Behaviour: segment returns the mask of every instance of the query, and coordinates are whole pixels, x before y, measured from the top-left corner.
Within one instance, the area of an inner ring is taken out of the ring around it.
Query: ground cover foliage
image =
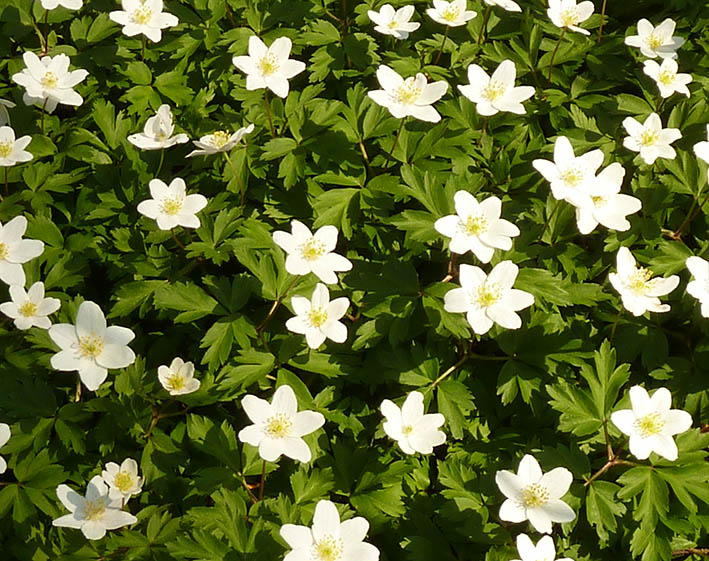
[[[62,305],[53,322],[74,323],[79,303],[91,299],[106,313],[109,323],[134,330],[135,363],[111,373],[97,391],[76,392],[77,373],[55,371],[49,360],[58,349],[44,329],[18,330],[7,317],[0,323],[0,420],[11,425],[12,437],[0,452],[10,467],[0,478],[0,541],[5,558],[38,561],[48,559],[242,560],[282,559],[289,548],[278,532],[284,523],[310,525],[317,500],[332,499],[343,517],[364,516],[371,526],[366,540],[380,549],[382,559],[503,561],[518,558],[514,540],[521,531],[540,538],[529,525],[501,521],[497,470],[515,471],[523,455],[534,454],[545,471],[564,465],[575,478],[565,499],[577,518],[553,529],[558,556],[577,560],[631,557],[650,561],[701,554],[709,544],[709,470],[706,466],[709,332],[697,301],[687,294],[686,258],[709,248],[706,208],[688,221],[705,197],[707,170],[691,147],[706,138],[709,9],[699,0],[608,2],[602,38],[598,41],[601,4],[583,25],[592,35],[566,32],[556,53],[550,84],[546,77],[559,34],[541,0],[520,0],[523,13],[490,10],[485,41],[478,42],[486,5],[470,0],[479,17],[449,32],[435,65],[446,29],[425,15],[429,2],[413,1],[421,27],[401,42],[375,32],[366,12],[384,4],[373,0],[170,0],[164,8],[180,19],[156,44],[125,36],[107,14],[118,6],[110,0],[89,0],[80,10],[52,9],[45,26],[39,2],[4,0],[0,3],[0,95],[17,103],[10,116],[17,135],[31,134],[32,161],[7,168],[9,188],[0,205],[2,224],[21,214],[28,219],[27,237],[45,242],[44,254],[25,265],[28,285],[40,279]],[[437,219],[454,212],[453,195],[459,190],[503,200],[503,216],[521,228],[510,251],[497,250],[490,265],[509,259],[521,268],[515,287],[535,295],[518,331],[494,326],[486,335],[475,335],[463,314],[444,311],[444,295],[457,285],[458,264],[481,265],[470,252],[451,262],[448,241],[433,228]],[[289,231],[292,218],[312,228],[333,224],[340,231],[337,250],[354,264],[330,289],[332,297],[348,296],[347,341],[309,349],[303,336],[287,331],[292,295],[310,296],[318,279],[287,274],[284,253],[272,240],[274,230]],[[643,202],[628,231],[579,234],[571,204],[557,202],[531,161],[551,158],[554,139],[568,136],[578,154],[597,148],[627,170],[622,190]],[[237,432],[250,423],[240,403],[247,393],[268,399],[282,383],[293,387],[301,409],[318,410],[327,422],[306,439],[314,458],[307,465],[286,458],[267,464],[263,500],[255,501],[263,465],[256,448],[237,441]],[[55,491],[64,482],[81,493],[106,464],[135,457],[146,484],[128,506],[139,522],[90,542],[77,530],[52,527],[52,520],[66,513]],[[676,437],[679,459],[635,460],[627,451],[627,439],[609,420],[612,411],[629,408],[628,388],[670,389],[673,407],[690,412],[694,427]],[[52,115],[22,103],[23,89],[9,78],[24,68],[22,53],[41,50],[38,34],[48,31],[49,55],[64,53],[90,74],[76,89],[85,99],[80,107],[60,106]],[[660,97],[655,82],[643,73],[641,53],[623,43],[642,16],[657,24],[669,16],[686,42],[678,52],[681,71],[692,74],[691,96]],[[270,130],[262,90],[248,91],[231,57],[245,55],[254,33],[268,44],[282,35],[293,40],[292,58],[306,63],[306,70],[291,80],[288,98],[270,97],[275,137]],[[381,63],[407,77],[421,71],[450,87],[435,107],[443,118],[437,124],[407,118],[394,146],[401,121],[368,98]],[[400,403],[412,389],[424,393],[427,411],[444,413],[447,440],[430,455],[406,455],[384,433],[379,405],[386,398]],[[192,138],[254,124],[256,129],[224,159],[223,154],[186,159],[192,145],[142,152],[127,141],[164,102],[171,106],[178,130]],[[518,83],[537,88],[521,116],[505,112],[483,119],[457,89],[472,62],[492,71],[504,58],[515,62]],[[680,274],[681,284],[664,300],[670,312],[631,316],[607,279],[622,245],[656,275]],[[198,230],[175,228],[175,238],[135,210],[154,178],[184,178],[188,191],[208,197]],[[623,118],[645,119],[652,111],[682,133],[675,157],[648,165],[623,146]],[[195,362],[199,391],[172,399],[158,382],[157,369],[177,356]],[[614,458],[635,464],[614,463],[588,485],[583,484]]]

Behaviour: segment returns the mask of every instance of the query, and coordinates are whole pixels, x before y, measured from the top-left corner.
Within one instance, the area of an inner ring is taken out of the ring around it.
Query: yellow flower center
[[[0,242],[0,260],[4,260],[7,256],[9,251],[7,245],[4,243]]]
[[[84,506],[85,520],[97,520],[101,519],[106,509],[106,506],[103,501],[100,497],[97,501],[86,501]]]
[[[282,413],[275,414],[267,420],[265,431],[270,437],[280,439],[289,435],[292,424],[292,420],[286,415]]]
[[[133,23],[140,25],[146,25],[151,19],[153,12],[148,6],[142,5],[135,10],[132,15],[132,19]]]
[[[449,5],[441,14],[443,19],[449,22],[454,22],[458,20],[460,13],[459,5]]]
[[[311,237],[298,248],[302,258],[308,261],[313,261],[318,259],[326,253],[326,248],[324,243],[314,237]]]
[[[648,290],[648,282],[651,277],[652,272],[644,268],[638,268],[630,277],[627,284],[629,288],[637,294],[642,295]]]
[[[12,152],[13,146],[14,143],[10,141],[6,141],[4,142],[0,142],[0,158],[5,158],[9,157]]]
[[[399,23],[395,20],[393,20],[388,24],[388,28],[393,30],[394,29],[398,28]]]
[[[659,137],[659,133],[653,130],[644,130],[641,134],[639,142],[642,146],[652,146],[658,141]]]
[[[215,131],[212,136],[212,143],[214,147],[218,149],[224,147],[229,141],[231,135],[225,131]]]
[[[316,543],[314,547],[314,556],[317,561],[338,561],[341,557],[343,550],[343,546],[342,541],[331,536],[327,535],[321,540]]]
[[[128,473],[123,471],[119,471],[116,475],[114,479],[114,484],[121,492],[125,493],[132,489],[134,485],[134,479],[132,475]]]
[[[397,88],[395,96],[398,102],[404,105],[414,104],[419,98],[422,92],[422,89],[416,85],[416,81],[414,77],[410,77],[405,80],[403,84]]]
[[[79,354],[84,358],[89,358],[94,359],[102,353],[104,345],[103,339],[94,335],[79,337]]]
[[[261,72],[264,76],[268,76],[273,74],[277,72],[280,66],[278,59],[271,53],[267,53],[260,61],[258,65]]]
[[[162,209],[164,213],[168,215],[173,216],[177,214],[181,211],[183,203],[182,200],[175,198],[168,198],[163,200],[162,205]]]
[[[549,501],[550,497],[549,493],[546,488],[538,483],[527,485],[522,491],[522,496],[521,498],[523,506],[527,508],[535,508],[543,506]]]
[[[495,283],[487,284],[489,283],[483,283],[478,289],[475,301],[480,308],[486,308],[491,306],[499,300],[502,294],[501,287]]]
[[[567,187],[577,187],[583,182],[584,176],[583,170],[576,166],[568,168],[561,174],[561,178],[564,182]]]
[[[38,307],[34,302],[27,300],[19,309],[19,313],[23,316],[28,317],[32,317],[36,314]]]
[[[636,420],[633,427],[640,432],[643,437],[648,437],[660,434],[665,424],[665,421],[659,413],[655,412]]]
[[[47,71],[41,81],[42,87],[49,89],[53,89],[57,87],[58,83],[58,78],[52,71]]]
[[[483,233],[487,230],[488,226],[487,221],[484,216],[480,215],[476,216],[471,215],[467,220],[464,225],[465,230],[469,235],[474,236],[479,235]]]
[[[507,88],[504,84],[496,80],[491,80],[488,84],[483,90],[482,94],[484,98],[491,102],[495,101],[504,94]]]
[[[413,431],[413,427],[410,425],[404,425],[402,428],[402,434],[406,436],[410,435]]]
[[[321,308],[312,308],[308,315],[308,319],[311,326],[318,328],[325,324],[327,320],[328,316],[327,310],[325,308]]]
[[[166,139],[167,137],[166,133],[163,131],[161,131],[157,133],[156,138],[158,141],[162,141]]]
[[[184,377],[178,373],[172,373],[166,378],[166,383],[170,389],[174,391],[178,391],[184,388],[186,384],[186,381]]]
[[[602,207],[606,205],[608,201],[608,197],[596,196],[592,196],[591,199],[595,207],[600,208],[598,207]]]
[[[579,20],[579,15],[576,7],[572,7],[564,10],[561,13],[560,19],[561,19],[563,26],[568,27],[573,26],[577,24]]]
[[[651,49],[656,49],[663,45],[664,41],[664,37],[653,32],[648,36],[647,42]]]
[[[669,69],[664,69],[659,73],[658,77],[658,81],[664,85],[669,86],[673,83],[675,79],[676,73]]]

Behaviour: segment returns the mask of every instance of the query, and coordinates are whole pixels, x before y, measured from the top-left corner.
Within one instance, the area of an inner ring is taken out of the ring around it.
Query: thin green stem
[[[539,239],[542,240],[544,235],[545,234],[547,229],[550,224],[553,217],[557,211],[560,207],[562,201],[558,200],[556,203],[555,207],[553,208],[551,213],[549,214],[545,223]]]
[[[444,37],[442,41],[441,46],[435,59],[432,63],[435,66],[438,62],[442,54],[444,46],[448,37],[450,26],[446,26]]]
[[[294,287],[301,278],[297,275],[281,296],[276,299],[270,309],[267,315],[261,323],[257,328],[257,333],[261,333],[267,325],[274,315],[281,303],[285,298],[288,294]]]
[[[172,237],[177,244],[184,250],[186,249],[182,242],[179,239],[176,235],[174,231],[174,229],[170,229],[170,234],[171,232]]]
[[[233,16],[231,8],[229,4],[229,0],[225,0],[226,12],[231,24],[233,28],[237,27],[236,23]]]
[[[274,128],[271,111],[270,100],[268,89],[265,89],[265,104],[267,116],[269,124],[270,131],[273,138],[277,136]]]
[[[82,384],[81,380],[80,375],[77,374],[77,378],[76,385],[75,389],[74,402],[78,402],[77,403],[81,401],[82,393]]]
[[[238,171],[230,158],[228,151],[224,152],[228,164],[230,167],[238,184],[240,191],[240,206],[244,207],[245,199],[245,189],[240,177],[240,175]]]
[[[155,175],[157,179],[158,178],[164,162],[164,159],[165,149],[161,149],[159,164]]]
[[[391,157],[397,145],[398,140],[401,133],[403,129],[406,118],[404,117],[402,120],[394,140],[392,147],[390,151],[387,155],[387,158],[383,170],[387,171]]]
[[[44,55],[48,54],[49,50],[48,39],[49,32],[48,23],[48,16],[49,10],[47,9],[45,10],[44,19],[44,37],[45,37],[43,53]]]
[[[602,8],[601,13],[601,18],[598,36],[597,43],[600,43],[602,36],[605,17],[606,8],[607,0],[603,0]]]
[[[483,41],[483,39],[486,35],[486,30],[492,6],[488,5],[488,6],[484,14],[482,23],[477,42],[477,45],[480,46]]]
[[[696,217],[702,210],[704,206],[709,198],[709,191],[705,196],[702,202],[697,206],[697,198],[694,199],[692,208],[685,219],[681,224],[679,228],[675,231],[671,237],[676,240],[680,239],[683,231]],[[694,209],[695,205],[698,208]]]
[[[551,56],[549,69],[547,81],[551,86],[551,79],[554,60],[563,37],[564,36],[565,28],[562,27],[560,33],[559,37],[556,44]]]
[[[259,490],[259,496],[258,498],[259,502],[263,500],[265,486],[266,464],[266,460],[263,460],[261,479]]]
[[[431,385],[429,389],[433,389],[435,387],[467,361],[471,357],[469,352],[462,356],[455,364],[450,367],[437,378]]]

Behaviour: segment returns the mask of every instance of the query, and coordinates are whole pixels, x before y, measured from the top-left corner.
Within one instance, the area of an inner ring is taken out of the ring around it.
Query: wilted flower
[[[217,131],[209,135],[202,136],[199,141],[192,141],[199,149],[191,152],[187,157],[202,155],[210,155],[222,152],[228,152],[248,134],[253,131],[255,125],[251,124],[246,127],[241,128],[232,134],[230,134],[226,131]]]
[[[476,104],[477,113],[486,116],[493,115],[500,111],[518,114],[525,114],[525,109],[521,102],[526,100],[535,94],[535,88],[530,86],[514,86],[516,71],[514,63],[510,60],[503,60],[490,77],[480,66],[474,64],[469,65],[468,70],[469,85],[458,85],[458,88],[465,97]]]
[[[105,483],[109,486],[109,496],[111,500],[120,500],[123,502],[132,496],[140,493],[144,482],[144,478],[138,476],[138,464],[133,458],[127,458],[119,465],[113,462],[106,463],[106,469],[102,471],[101,477]]]
[[[686,259],[686,266],[694,277],[688,284],[686,289],[688,293],[699,301],[701,305],[701,313],[703,317],[709,317],[709,262],[697,256],[692,256]]]
[[[472,19],[476,17],[477,13],[475,11],[467,10],[467,0],[453,0],[449,1],[443,0],[433,0],[433,7],[426,10],[427,15],[436,22],[452,27],[462,26]]]
[[[4,225],[0,224],[0,280],[9,285],[15,285],[24,286],[26,279],[22,264],[34,259],[44,252],[44,242],[37,240],[28,240],[22,239],[27,227],[27,219],[23,216],[17,216]]]
[[[15,326],[22,331],[34,326],[48,330],[52,323],[47,316],[57,311],[60,307],[60,300],[53,298],[44,298],[44,284],[36,281],[27,292],[22,285],[11,285],[8,290],[12,301],[0,304],[0,311],[14,320]]]
[[[9,440],[11,436],[11,430],[8,424],[4,423],[0,423],[0,448],[2,448]],[[7,465],[6,460],[0,455],[0,474],[6,473]]]
[[[518,553],[521,559],[512,561],[573,561],[568,558],[562,558],[556,559],[556,551],[552,536],[547,535],[543,536],[537,543],[536,546],[526,534],[519,534],[516,541]]]
[[[297,315],[286,322],[286,328],[293,332],[305,335],[307,344],[311,348],[316,349],[324,342],[326,338],[338,343],[344,342],[347,337],[347,327],[339,321],[345,314],[349,305],[349,300],[345,297],[338,298],[330,302],[329,291],[324,284],[317,283],[310,300],[300,296],[292,296],[291,303],[293,309]]]
[[[200,220],[195,214],[205,208],[208,202],[202,194],[194,194],[186,195],[186,186],[184,180],[180,178],[174,178],[169,186],[159,179],[152,179],[149,183],[149,189],[152,198],[139,203],[137,207],[138,212],[149,218],[156,220],[158,227],[162,230],[169,230],[178,226],[197,229],[200,225]]]
[[[389,437],[397,441],[402,451],[409,455],[418,452],[425,454],[431,454],[433,447],[444,443],[446,439],[445,433],[437,429],[446,421],[442,413],[424,414],[423,396],[420,392],[414,391],[408,395],[401,408],[388,399],[383,400],[380,409],[386,420],[383,424],[384,430]]]
[[[60,6],[64,7],[68,9],[74,10],[78,9],[82,7],[83,0],[40,0],[42,7],[47,10],[52,10]]]
[[[169,105],[163,104],[159,108],[155,116],[148,118],[145,124],[143,132],[134,134],[128,136],[127,140],[137,147],[144,150],[156,150],[170,147],[179,143],[186,143],[189,139],[187,135],[183,133],[172,136],[174,130],[173,117]]]
[[[665,19],[660,25],[655,28],[648,20],[643,18],[638,21],[637,26],[638,35],[625,37],[625,44],[640,48],[642,54],[647,57],[652,58],[660,57],[663,58],[677,58],[676,50],[685,42],[684,38],[673,35],[675,28],[675,22],[669,18]]]
[[[648,60],[644,61],[643,72],[656,81],[660,91],[660,95],[664,98],[671,96],[675,92],[681,93],[689,97],[690,93],[687,86],[692,80],[691,74],[678,73],[678,66],[676,60],[669,58],[664,58],[661,65],[653,60]]]
[[[697,157],[701,159],[707,163],[709,163],[709,123],[707,126],[707,137],[708,141],[702,141],[694,145],[693,149]]]
[[[408,38],[410,32],[417,30],[420,26],[418,22],[409,22],[414,12],[414,5],[407,5],[395,10],[390,4],[384,4],[378,12],[371,10],[367,12],[369,19],[376,24],[373,30],[386,35],[390,35],[398,39],[404,39]]]
[[[256,36],[250,36],[248,47],[248,56],[237,56],[232,59],[233,64],[241,71],[247,74],[246,83],[247,90],[254,90],[264,88],[270,89],[273,93],[282,98],[287,97],[289,90],[289,80],[306,69],[306,64],[300,61],[289,59],[292,43],[288,37],[279,37],[267,48],[261,39]]]
[[[508,11],[517,12],[521,12],[522,10],[518,4],[512,0],[484,0],[485,3],[490,6],[498,6]]]
[[[201,384],[199,380],[194,377],[194,365],[191,361],[185,362],[180,358],[176,356],[172,361],[169,367],[164,365],[158,366],[158,377],[160,382],[164,389],[174,396],[192,393],[198,390]]]
[[[582,28],[578,27],[578,24],[588,19],[592,14],[594,10],[594,6],[592,2],[588,0],[582,2],[577,5],[576,0],[549,0],[549,7],[547,10],[547,14],[554,25],[560,28],[564,28],[584,34],[589,36],[590,32]]]
[[[638,152],[645,163],[649,165],[653,164],[658,157],[674,159],[677,153],[669,144],[682,137],[680,130],[673,128],[663,129],[659,114],[651,113],[642,125],[633,117],[628,117],[623,120],[623,125],[630,136],[624,138],[623,145],[630,150]]]
[[[122,33],[129,37],[142,34],[154,42],[159,42],[162,37],[162,30],[171,27],[178,25],[179,21],[177,17],[172,14],[163,12],[163,0],[120,0],[123,10],[109,12],[109,19],[123,26]]]
[[[31,136],[26,135],[16,139],[14,130],[8,126],[0,126],[0,166],[12,166],[19,162],[26,162],[31,160],[33,156],[30,152],[23,150],[31,143]]]
[[[6,125],[10,125],[10,118],[8,108],[14,108],[16,104],[11,101],[1,98],[0,99],[0,126]]]

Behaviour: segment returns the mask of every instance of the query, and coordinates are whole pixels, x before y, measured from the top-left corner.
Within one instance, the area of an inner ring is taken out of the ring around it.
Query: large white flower
[[[11,430],[9,425],[5,423],[0,423],[0,448],[2,448],[9,440],[11,436]],[[6,473],[7,465],[6,460],[0,455],[0,474]]]
[[[69,72],[70,58],[63,53],[52,57],[47,55],[40,59],[34,52],[24,52],[23,58],[26,68],[12,76],[12,80],[25,88],[26,92],[23,97],[25,104],[35,104],[44,107],[48,113],[53,112],[58,103],[75,106],[80,106],[83,102],[83,98],[72,89],[89,75],[87,70],[79,69]]]
[[[696,156],[701,159],[707,163],[709,163],[709,123],[707,126],[707,137],[708,141],[702,141],[694,145],[693,148]]]
[[[518,552],[521,559],[512,561],[572,561],[570,558],[560,558],[556,560],[556,549],[552,537],[548,535],[543,536],[535,545],[529,537],[525,534],[521,534],[517,536],[516,544]]]
[[[64,7],[68,9],[75,10],[81,8],[84,0],[40,0],[42,7],[47,10],[52,10],[60,6]]]
[[[508,11],[517,12],[521,12],[522,10],[520,6],[516,2],[512,0],[483,0],[487,5],[494,6],[498,6]]]
[[[500,111],[522,114],[526,112],[521,102],[525,101],[535,94],[535,88],[530,86],[514,86],[516,71],[514,63],[510,60],[503,60],[490,77],[479,65],[471,64],[468,68],[469,85],[458,85],[458,88],[465,97],[476,104],[477,113],[486,116],[493,115]]]
[[[609,279],[612,285],[621,295],[623,306],[635,316],[639,316],[647,311],[660,312],[666,312],[670,310],[670,305],[660,303],[659,297],[671,292],[679,285],[679,278],[676,274],[666,278],[651,278],[653,272],[644,268],[638,268],[635,259],[627,247],[622,247],[618,250],[617,259],[617,273],[609,273]]]
[[[248,134],[253,131],[255,125],[251,124],[246,127],[241,128],[232,134],[226,131],[217,131],[209,135],[202,136],[199,141],[192,141],[199,148],[189,153],[187,157],[191,157],[199,155],[210,155],[222,152],[228,152]]]
[[[577,5],[576,0],[549,0],[549,7],[547,10],[547,14],[554,25],[560,28],[564,28],[584,34],[589,36],[590,32],[582,28],[578,27],[578,24],[588,19],[592,14],[594,10],[594,3],[588,0],[582,2]]]
[[[475,11],[467,10],[467,0],[453,0],[449,1],[443,0],[433,0],[433,7],[426,10],[427,15],[436,22],[452,27],[462,26],[472,19],[476,17],[477,13]]]
[[[105,317],[100,307],[94,302],[84,300],[79,307],[76,318],[76,325],[66,324],[56,324],[49,328],[49,337],[60,347],[61,351],[52,356],[50,362],[53,368],[62,371],[78,371],[81,380],[90,391],[96,391],[107,377],[107,369],[122,368],[135,362],[135,354],[127,345],[135,336],[134,332],[128,328],[117,326],[107,327]]]
[[[97,475],[92,478],[87,487],[85,497],[83,497],[64,484],[59,485],[56,490],[57,496],[70,513],[52,521],[52,525],[56,527],[64,527],[80,529],[87,539],[96,540],[103,538],[108,530],[115,529],[138,522],[137,518],[128,512],[121,510],[122,499],[110,499],[108,487],[101,476]]]
[[[525,455],[521,460],[516,474],[506,470],[497,471],[495,479],[498,486],[507,499],[501,507],[499,515],[502,520],[516,523],[528,520],[536,530],[542,533],[550,533],[554,522],[569,522],[575,518],[575,512],[561,498],[566,494],[573,480],[572,472],[563,467],[557,467],[544,475],[537,460],[532,455]]]
[[[149,183],[149,188],[152,199],[145,200],[138,204],[137,211],[149,218],[155,219],[159,228],[163,230],[169,230],[178,226],[197,229],[200,225],[200,220],[195,214],[205,208],[208,202],[202,194],[186,194],[186,186],[183,178],[174,178],[169,186],[159,179],[152,179]]]
[[[172,14],[163,12],[163,0],[121,0],[122,10],[109,12],[109,18],[123,27],[122,31],[124,35],[131,37],[136,35],[142,34],[154,42],[159,42],[162,37],[162,30],[171,27],[178,25],[179,21],[177,17]]]
[[[656,81],[660,91],[660,95],[664,98],[671,96],[675,92],[681,93],[689,97],[690,93],[686,85],[693,81],[690,74],[678,73],[678,64],[674,59],[668,58],[664,58],[661,65],[653,60],[648,60],[644,61],[643,72]]]
[[[258,447],[260,456],[263,460],[273,462],[283,455],[301,462],[309,462],[312,457],[311,450],[302,438],[320,428],[325,422],[323,415],[318,412],[307,410],[298,412],[298,406],[295,394],[290,386],[283,385],[276,388],[271,403],[252,395],[246,395],[241,403],[250,420],[254,423],[242,429],[238,435],[239,440]]]
[[[177,357],[172,360],[170,366],[162,365],[158,367],[158,377],[161,384],[166,391],[171,395],[182,395],[192,393],[198,390],[201,384],[199,380],[194,377],[194,364],[190,361],[184,362],[181,358]]]
[[[437,429],[445,423],[445,417],[442,413],[424,414],[423,396],[420,392],[414,391],[408,395],[401,408],[386,398],[381,404],[380,409],[386,420],[383,424],[384,430],[389,437],[397,441],[402,451],[409,455],[418,452],[424,454],[430,454],[434,447],[444,443],[446,439],[445,433]]]
[[[274,231],[273,236],[274,242],[288,254],[285,262],[286,272],[295,275],[305,275],[312,272],[323,282],[327,284],[335,284],[338,280],[335,271],[350,271],[353,264],[346,258],[333,252],[337,243],[338,231],[336,227],[329,225],[321,227],[313,234],[304,224],[297,220],[291,220],[291,234],[283,231]]]
[[[629,450],[637,459],[644,460],[653,452],[671,461],[677,460],[678,450],[672,435],[684,432],[692,426],[692,416],[683,410],[671,409],[671,392],[666,388],[662,387],[656,390],[651,398],[643,387],[637,385],[630,388],[629,393],[632,408],[618,411],[611,413],[611,420],[621,432],[629,436]]]
[[[687,293],[697,299],[701,305],[701,313],[703,317],[709,317],[709,262],[697,256],[692,256],[686,259],[686,266],[694,277],[688,284],[686,289]]]
[[[649,165],[653,164],[658,157],[674,159],[677,153],[669,144],[682,137],[680,129],[671,128],[663,129],[659,114],[651,113],[642,124],[632,117],[625,118],[622,123],[629,135],[624,138],[623,145],[630,150],[638,152],[645,163]]]
[[[176,144],[188,142],[189,138],[186,134],[182,133],[172,136],[174,131],[173,117],[169,105],[163,104],[159,108],[156,114],[148,119],[145,124],[143,132],[134,134],[128,136],[127,140],[137,147],[144,150],[156,150],[170,147]]]
[[[44,298],[44,284],[39,280],[33,284],[27,292],[22,285],[10,285],[9,290],[11,301],[0,304],[0,311],[14,320],[15,326],[22,331],[34,326],[48,330],[52,323],[47,316],[59,310],[61,304],[59,298]]]
[[[237,56],[232,59],[233,64],[241,71],[247,74],[246,83],[247,90],[253,90],[267,88],[278,96],[283,98],[287,97],[289,90],[289,80],[306,69],[306,64],[300,61],[289,59],[292,43],[288,37],[278,37],[268,48],[258,36],[250,36],[248,47],[248,56]]]
[[[484,334],[496,323],[507,329],[518,329],[521,325],[521,319],[516,312],[531,306],[534,302],[533,295],[524,291],[512,288],[518,273],[518,267],[510,261],[502,261],[495,266],[488,276],[479,267],[461,264],[459,270],[459,279],[461,286],[446,293],[444,297],[444,309],[449,312],[467,314],[467,320],[476,334]]]
[[[675,23],[672,19],[668,18],[655,28],[648,20],[643,18],[638,21],[637,26],[638,35],[625,37],[625,44],[640,48],[642,54],[647,57],[652,58],[660,57],[663,58],[677,58],[676,50],[685,42],[684,38],[673,35],[675,28]]]
[[[109,487],[109,495],[112,500],[120,500],[124,502],[132,496],[140,493],[144,482],[144,478],[138,476],[138,464],[133,458],[127,458],[122,462],[120,466],[114,462],[110,462],[106,464],[106,469],[102,471],[101,476],[103,480]]]
[[[371,10],[367,11],[368,16],[372,22],[376,24],[373,30],[386,35],[390,35],[398,39],[407,39],[410,33],[416,30],[420,27],[420,23],[410,21],[415,9],[413,5],[407,5],[395,10],[390,4],[384,4],[378,12]]]
[[[519,235],[520,231],[514,224],[501,218],[501,201],[496,196],[491,196],[479,203],[474,196],[465,191],[457,191],[454,196],[456,215],[448,215],[437,220],[434,225],[435,229],[440,233],[451,238],[450,245],[450,252],[460,254],[470,251],[483,263],[488,263],[492,258],[495,248],[509,250],[512,246],[511,238]]]
[[[17,216],[3,226],[0,222],[0,280],[9,285],[15,285],[24,286],[26,279],[22,264],[34,259],[44,252],[44,242],[37,240],[28,240],[22,239],[27,227],[27,219],[23,216]]]
[[[24,149],[31,143],[31,136],[26,135],[16,139],[14,130],[8,126],[0,126],[0,166],[12,166],[20,162],[26,162],[31,160],[34,156],[29,152]]]
[[[347,337],[347,327],[339,321],[345,314],[349,305],[349,300],[345,297],[338,298],[330,302],[329,291],[324,284],[317,283],[310,300],[300,296],[292,296],[291,303],[293,309],[297,315],[286,322],[286,328],[293,332],[305,335],[308,346],[313,349],[317,349],[324,342],[326,338],[338,343],[343,343]]]
[[[280,530],[280,535],[292,549],[285,557],[283,561],[377,561],[379,557],[379,550],[371,544],[364,542],[369,526],[367,520],[361,517],[355,517],[341,522],[338,510],[330,500],[321,500],[316,504],[312,527],[290,524],[284,524]]]
[[[441,118],[440,114],[431,106],[447,92],[448,85],[444,80],[428,84],[425,75],[418,72],[415,77],[402,78],[397,72],[385,65],[380,65],[376,73],[379,83],[383,89],[368,91],[368,96],[378,104],[388,109],[395,118],[402,118],[408,116],[412,116],[418,119],[429,122],[439,122]]]

